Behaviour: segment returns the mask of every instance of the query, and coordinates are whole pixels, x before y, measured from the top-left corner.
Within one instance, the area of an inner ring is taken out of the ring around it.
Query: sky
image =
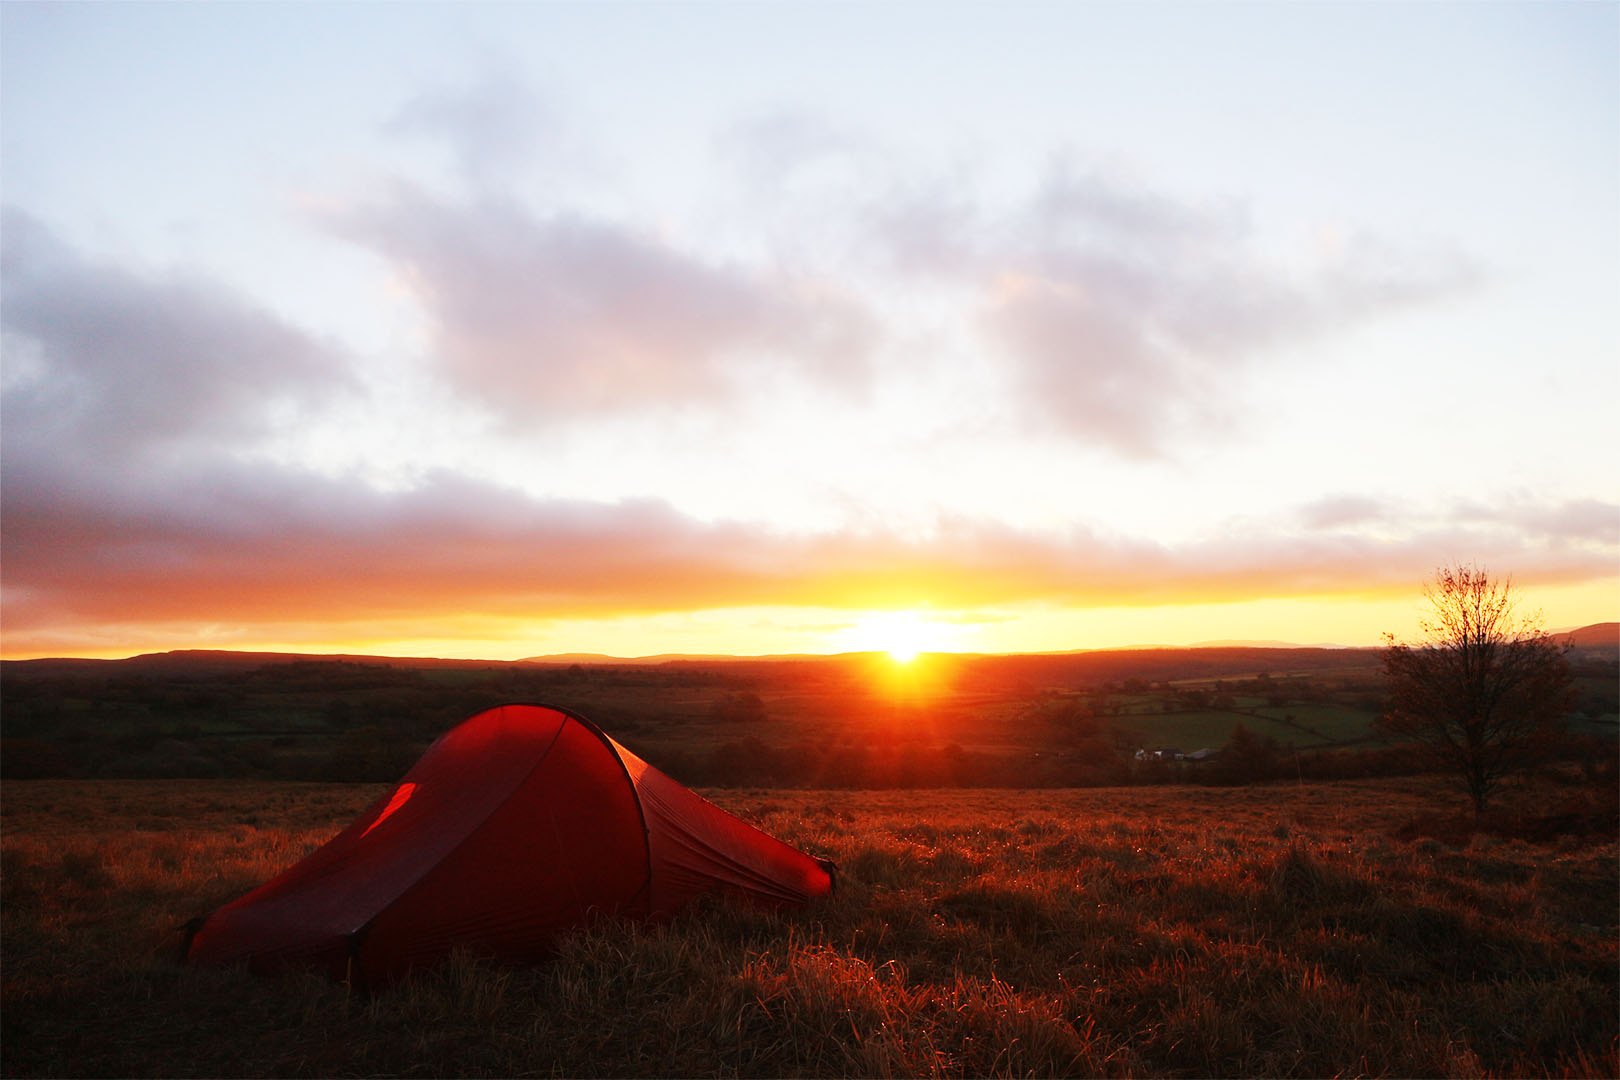
[[[220,648],[511,658],[569,652],[765,654],[887,648],[1023,652],[1249,639],[1363,645],[1415,632],[1423,584],[1440,566],[1472,563],[1511,580],[1552,629],[1620,619],[1620,6],[1612,3],[712,3],[0,4],[0,653],[9,658]]]

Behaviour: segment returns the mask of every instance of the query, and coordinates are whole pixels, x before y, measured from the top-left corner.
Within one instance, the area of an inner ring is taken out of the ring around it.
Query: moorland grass
[[[830,900],[781,915],[709,901],[663,927],[602,923],[565,938],[550,964],[511,969],[471,956],[369,997],[311,975],[262,980],[233,969],[190,969],[176,963],[180,924],[251,887],[325,840],[381,791],[377,786],[195,781],[38,781],[5,785],[0,943],[4,953],[0,1070],[5,1076],[508,1076],[1044,1076],[1616,1075],[1618,856],[1612,826],[1543,836],[1534,829],[1476,827],[1431,779],[1230,789],[867,792],[721,791],[714,799],[781,838],[841,863],[840,888]],[[1520,791],[1520,820],[1572,791]]]

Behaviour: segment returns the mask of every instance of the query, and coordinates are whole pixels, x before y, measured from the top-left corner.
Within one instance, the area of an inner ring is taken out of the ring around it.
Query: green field
[[[1118,726],[1137,734],[1145,744],[1171,746],[1186,751],[1223,746],[1238,723],[1257,734],[1275,739],[1281,745],[1315,748],[1366,741],[1375,737],[1376,713],[1344,705],[1304,703],[1273,707],[1257,702],[1239,703],[1237,708],[1226,710],[1208,709],[1188,712],[1127,714],[1118,718]]]

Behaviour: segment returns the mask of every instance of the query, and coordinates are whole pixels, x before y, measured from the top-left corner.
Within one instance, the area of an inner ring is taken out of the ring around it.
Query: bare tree
[[[1472,566],[1441,568],[1423,591],[1432,613],[1419,622],[1425,640],[1412,646],[1385,634],[1384,667],[1389,680],[1389,703],[1380,724],[1389,733],[1416,738],[1428,744],[1444,765],[1461,777],[1478,816],[1504,778],[1532,766],[1556,738],[1570,706],[1572,682],[1563,648],[1544,632],[1541,614],[1516,615],[1519,595],[1510,578],[1493,580],[1484,569]]]

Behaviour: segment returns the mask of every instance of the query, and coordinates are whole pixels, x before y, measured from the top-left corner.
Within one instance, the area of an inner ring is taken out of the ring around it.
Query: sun
[[[893,661],[900,664],[907,664],[914,660],[922,650],[919,646],[909,644],[890,646],[886,651]]]
[[[911,664],[921,653],[939,650],[948,641],[953,629],[950,625],[931,620],[915,611],[873,612],[861,618],[847,633],[846,642],[858,650],[885,652],[895,664]]]

